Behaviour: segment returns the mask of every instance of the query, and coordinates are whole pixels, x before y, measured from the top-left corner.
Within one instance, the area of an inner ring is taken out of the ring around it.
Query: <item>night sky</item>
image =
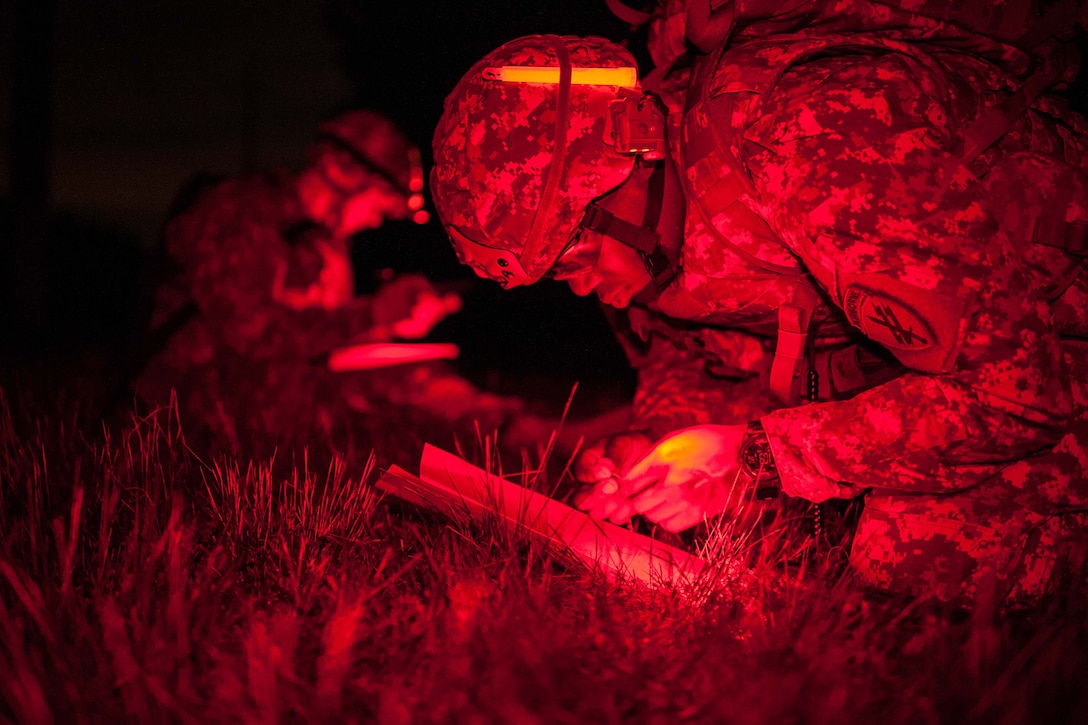
[[[627,28],[608,13],[603,0],[476,1],[420,10],[437,4],[391,3],[383,6],[372,0],[331,0],[311,3],[243,0],[196,0],[149,3],[138,0],[55,0],[53,59],[53,200],[56,205],[150,237],[174,189],[199,168],[234,172],[247,166],[298,165],[317,119],[329,111],[351,103],[378,107],[391,115],[423,146],[427,147],[444,97],[471,62],[506,40],[532,32],[598,33],[621,39]],[[0,127],[6,135],[11,123],[11,77],[15,3],[1,3],[0,12],[4,56],[0,56]],[[0,193],[9,191],[8,154],[0,162]]]
[[[529,33],[599,34],[617,41],[633,37],[629,28],[609,13],[604,0],[475,0],[471,2],[418,3],[335,0],[308,2],[242,0],[16,0],[0,3],[0,133],[9,138],[15,116],[13,101],[17,7],[53,7],[51,71],[42,85],[49,98],[49,189],[53,214],[48,248],[28,266],[0,258],[0,304],[12,311],[0,321],[0,334],[9,347],[22,339],[6,322],[21,313],[7,287],[21,282],[47,299],[46,325],[49,339],[109,329],[111,336],[133,323],[146,303],[145,253],[152,248],[171,198],[184,181],[199,171],[227,173],[274,165],[299,166],[318,118],[349,105],[371,106],[389,114],[420,144],[429,163],[431,135],[445,96],[475,59],[508,40]],[[559,370],[581,378],[615,373],[618,354],[592,300],[577,300],[563,287],[547,283],[503,294],[494,283],[472,284],[465,312],[436,332],[464,343],[466,362],[472,366]],[[436,280],[474,281],[455,261],[441,228],[434,222],[424,227],[398,222],[359,237],[355,249],[361,291],[373,289],[376,269],[423,271]],[[0,158],[0,230],[10,248],[11,142]]]
[[[371,106],[389,114],[422,148],[429,163],[431,136],[445,96],[472,62],[507,40],[529,33],[598,34],[620,41],[629,35],[629,28],[610,14],[603,0],[479,0],[468,3],[377,3],[372,0],[329,0],[311,3],[245,0],[170,0],[156,4],[137,0],[53,0],[51,75],[47,75],[50,116],[48,182],[53,216],[41,283],[31,285],[46,291],[48,336],[54,340],[106,330],[113,336],[139,318],[146,252],[152,249],[171,198],[184,181],[199,171],[230,173],[276,165],[299,166],[319,117],[351,105]],[[553,370],[577,377],[612,374],[618,356],[593,300],[579,300],[557,284],[504,294],[492,283],[471,284],[465,312],[435,332],[464,343],[464,359],[469,366]],[[355,252],[361,290],[373,287],[374,270],[387,266],[465,284],[474,279],[457,265],[441,228],[433,222],[422,228],[399,222],[357,238]],[[48,0],[20,0],[0,4],[0,131],[8,138],[15,119],[13,84],[18,3],[33,7]],[[12,195],[12,144],[0,160],[0,201],[7,205]],[[15,264],[17,279],[34,266]]]

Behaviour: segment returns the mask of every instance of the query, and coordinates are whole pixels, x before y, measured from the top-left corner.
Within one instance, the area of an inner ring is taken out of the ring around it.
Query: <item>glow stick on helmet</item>
[[[536,282],[547,272],[579,226],[589,203],[627,180],[635,165],[635,155],[619,153],[612,142],[610,104],[621,94],[639,90],[626,88],[635,71],[635,60],[625,48],[600,37],[526,36],[506,43],[485,56],[468,71],[447,98],[434,137],[435,158],[430,185],[438,214],[460,255],[480,273],[509,287]],[[594,79],[594,83],[574,83],[578,69],[605,69],[606,76],[578,74],[581,80]],[[521,80],[520,69],[543,73],[543,80]]]
[[[597,85],[630,88],[638,87],[637,69],[633,67],[576,67],[571,69],[570,78],[571,85]],[[561,84],[561,68],[532,66],[503,66],[496,68],[486,68],[483,74],[485,78],[506,82]]]
[[[556,193],[565,176],[566,168],[565,159],[567,148],[567,137],[572,68],[568,51],[562,38],[557,36],[548,36],[556,51],[559,64],[559,78],[553,152],[543,190],[521,253],[517,255],[520,262],[524,258],[531,259],[542,251],[548,240],[542,234],[543,221],[551,211]]]

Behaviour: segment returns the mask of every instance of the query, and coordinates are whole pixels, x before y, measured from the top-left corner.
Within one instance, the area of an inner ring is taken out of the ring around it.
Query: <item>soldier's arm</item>
[[[276,224],[280,211],[271,197],[244,193],[239,189],[207,201],[185,223],[188,228],[175,228],[174,235],[188,240],[179,251],[191,272],[191,289],[194,300],[224,346],[253,358],[290,356],[311,357],[320,355],[371,325],[368,300],[354,300],[340,309],[329,311],[318,308],[291,309],[276,298],[276,291],[283,283],[284,272],[293,261],[291,251],[280,236]]]
[[[696,338],[697,332],[679,329],[659,317],[648,321],[644,340],[622,325],[617,325],[617,333],[629,360],[638,373],[637,387],[633,405],[631,429],[645,431],[653,440],[678,429],[704,423],[743,422],[764,411],[767,401],[761,393],[758,372],[739,369],[740,360],[723,360],[729,352],[725,345],[717,345],[717,355],[707,351],[706,344]],[[736,356],[752,356],[751,345],[737,344]],[[735,333],[738,339],[746,337],[741,333]]]
[[[906,55],[890,54],[871,59],[831,59],[790,71],[765,107],[778,111],[774,121],[761,130],[764,150],[753,153],[750,164],[773,227],[799,256],[854,326],[887,348],[910,369],[908,373],[846,401],[806,405],[776,412],[763,418],[787,492],[818,500],[841,494],[838,484],[935,491],[952,490],[982,479],[1004,463],[1053,445],[1071,408],[1061,369],[1061,353],[1046,304],[1018,259],[1016,246],[994,222],[986,194],[957,159],[956,148],[964,114],[948,85],[939,87],[925,66]]]

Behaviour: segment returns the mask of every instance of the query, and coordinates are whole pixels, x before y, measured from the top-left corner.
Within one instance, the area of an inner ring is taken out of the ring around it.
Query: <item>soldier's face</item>
[[[650,283],[651,279],[641,255],[635,250],[611,238],[595,232],[582,230],[569,247],[561,254],[549,274],[554,279],[566,281],[576,295],[585,296],[594,292],[603,303],[616,308],[626,308],[632,299]]]
[[[345,195],[345,191],[336,187],[320,174],[310,172],[302,176],[299,181],[300,198],[310,218],[330,230],[336,236],[346,237],[363,230],[377,228],[387,219],[404,217],[405,212],[405,201],[402,195],[394,192],[386,184],[379,182],[366,187],[357,193]]]
[[[364,230],[378,228],[386,219],[403,219],[409,212],[405,194],[392,186],[388,180],[356,163],[340,149],[330,147],[312,159],[309,166],[300,175],[298,181],[299,195],[309,217],[327,228],[335,235],[345,237]]]
[[[360,231],[377,228],[381,226],[385,219],[398,216],[398,211],[404,207],[404,199],[398,194],[392,193],[382,185],[377,185],[347,198],[340,207],[339,213],[332,221],[336,226],[336,231],[342,236],[349,236]]]

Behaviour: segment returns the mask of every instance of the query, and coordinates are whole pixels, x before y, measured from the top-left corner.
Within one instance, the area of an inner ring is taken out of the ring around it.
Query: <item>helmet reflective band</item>
[[[632,172],[635,157],[618,153],[611,145],[608,106],[619,95],[619,85],[582,84],[500,80],[495,78],[495,69],[512,68],[548,69],[562,80],[564,73],[564,50],[569,59],[569,79],[577,69],[599,68],[622,69],[628,78],[635,65],[633,57],[622,47],[600,38],[529,36],[504,45],[474,65],[449,96],[434,138],[435,164],[432,174],[432,187],[441,220],[446,226],[478,231],[470,242],[511,252],[524,270],[527,284],[543,276],[577,228],[589,202],[621,184]],[[567,110],[560,108],[565,94]]]

